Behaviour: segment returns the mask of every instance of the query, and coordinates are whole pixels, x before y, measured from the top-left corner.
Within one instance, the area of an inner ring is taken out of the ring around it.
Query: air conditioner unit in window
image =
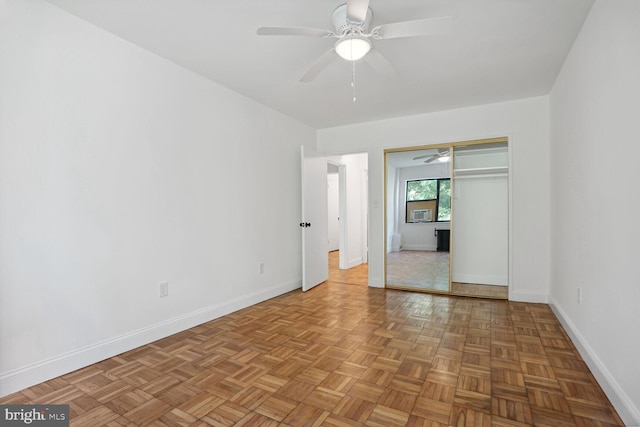
[[[431,222],[432,220],[432,210],[430,209],[420,209],[418,210],[412,210],[411,213],[411,221],[414,222]]]

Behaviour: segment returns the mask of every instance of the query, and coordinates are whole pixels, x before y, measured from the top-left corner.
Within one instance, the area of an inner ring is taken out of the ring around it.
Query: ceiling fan
[[[408,37],[415,37],[442,34],[450,31],[453,19],[449,16],[391,23],[377,26],[369,30],[373,14],[369,6],[369,0],[347,0],[346,4],[341,5],[333,11],[332,18],[333,30],[298,27],[260,27],[257,31],[257,35],[288,35],[330,38],[337,39],[333,48],[320,57],[308,71],[301,77],[300,82],[311,82],[338,56],[348,61],[357,61],[365,57],[380,72],[384,74],[395,74],[395,70],[386,58],[377,50],[372,48],[372,40],[378,40]]]
[[[439,151],[435,154],[430,154],[414,157],[413,160],[417,160],[426,158],[427,159],[423,162],[426,163],[430,163],[437,159],[438,160],[442,162],[444,162],[448,161],[450,157],[450,153],[448,148],[437,149]]]

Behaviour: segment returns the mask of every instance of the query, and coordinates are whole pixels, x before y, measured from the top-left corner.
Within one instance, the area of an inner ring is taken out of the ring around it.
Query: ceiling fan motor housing
[[[355,29],[363,34],[367,33],[373,14],[370,8],[367,9],[367,14],[364,22],[356,22],[350,21],[347,17],[347,5],[343,4],[334,10],[332,17],[332,21],[336,35],[341,36],[351,33],[353,33]]]

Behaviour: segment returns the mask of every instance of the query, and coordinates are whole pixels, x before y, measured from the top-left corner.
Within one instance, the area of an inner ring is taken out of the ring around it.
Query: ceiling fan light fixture
[[[364,57],[368,53],[371,48],[371,43],[365,36],[355,35],[348,35],[336,42],[335,47],[336,53],[342,58],[348,61],[356,61]]]
[[[438,157],[438,161],[442,162],[445,163],[443,162],[448,162],[450,158],[449,155],[446,155]]]

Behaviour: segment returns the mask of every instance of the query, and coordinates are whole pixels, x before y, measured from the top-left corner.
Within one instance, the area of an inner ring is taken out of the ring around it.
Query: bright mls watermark
[[[69,405],[0,405],[0,427],[19,426],[56,427],[69,427]]]

